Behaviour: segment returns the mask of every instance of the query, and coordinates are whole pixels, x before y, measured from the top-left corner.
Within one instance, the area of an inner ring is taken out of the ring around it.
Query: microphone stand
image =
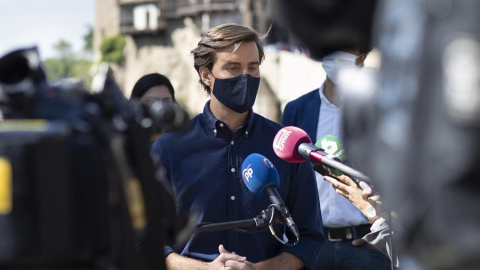
[[[196,233],[214,232],[216,231],[229,230],[247,227],[252,227],[263,228],[268,226],[274,223],[281,223],[283,224],[282,220],[278,217],[274,215],[274,208],[269,208],[265,210],[262,210],[261,214],[254,218],[250,219],[235,221],[216,223],[199,224],[194,231]]]

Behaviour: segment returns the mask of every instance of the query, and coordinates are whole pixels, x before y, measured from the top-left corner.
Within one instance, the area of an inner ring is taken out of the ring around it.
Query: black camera
[[[36,47],[11,52],[0,59],[0,107],[4,119],[0,125],[0,268],[19,269],[165,269],[163,254],[163,244],[175,241],[176,229],[180,227],[175,216],[174,202],[169,192],[161,183],[161,178],[149,154],[149,138],[151,130],[141,124],[145,114],[141,106],[126,100],[114,80],[108,68],[101,68],[94,80],[95,94],[77,85],[62,84],[51,86],[47,82]],[[166,117],[157,121],[155,125],[167,124],[171,113]],[[184,128],[186,122],[184,118],[173,127]]]

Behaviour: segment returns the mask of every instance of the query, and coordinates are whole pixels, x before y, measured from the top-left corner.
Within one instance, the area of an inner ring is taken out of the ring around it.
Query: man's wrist
[[[368,218],[369,223],[373,225],[379,218],[380,220],[380,216],[377,215],[371,218]]]
[[[365,216],[366,216],[370,224],[373,224],[379,217],[376,212],[376,210],[373,206],[369,205],[366,210],[365,212]]]

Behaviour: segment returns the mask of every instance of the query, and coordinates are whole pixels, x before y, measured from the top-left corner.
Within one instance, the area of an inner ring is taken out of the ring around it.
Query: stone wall
[[[100,61],[100,50],[99,52],[101,41],[105,38],[115,36],[120,33],[120,13],[118,4],[118,0],[97,0],[95,10],[95,26],[93,30],[94,38],[94,53],[96,62]]]

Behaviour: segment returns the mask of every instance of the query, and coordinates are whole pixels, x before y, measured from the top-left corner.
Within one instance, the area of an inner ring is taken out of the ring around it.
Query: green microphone
[[[343,144],[339,139],[334,136],[330,135],[326,135],[316,142],[315,146],[316,146],[324,150],[324,152],[328,154],[328,158],[329,157],[343,163],[347,159],[343,145]],[[333,174],[338,176],[343,175],[343,172],[339,170],[331,168],[325,165],[321,165],[325,171]]]
[[[316,142],[315,146],[323,149],[326,154],[327,152],[329,158],[334,159],[340,162],[346,162],[347,158],[343,144],[338,138],[332,135],[326,135]],[[364,190],[371,190],[373,187],[364,181],[349,175],[349,177],[353,180]],[[322,169],[327,172],[331,173],[338,176],[345,174],[340,170],[331,168],[325,165],[321,165]],[[323,175],[319,168],[315,168],[315,164],[314,169]]]

